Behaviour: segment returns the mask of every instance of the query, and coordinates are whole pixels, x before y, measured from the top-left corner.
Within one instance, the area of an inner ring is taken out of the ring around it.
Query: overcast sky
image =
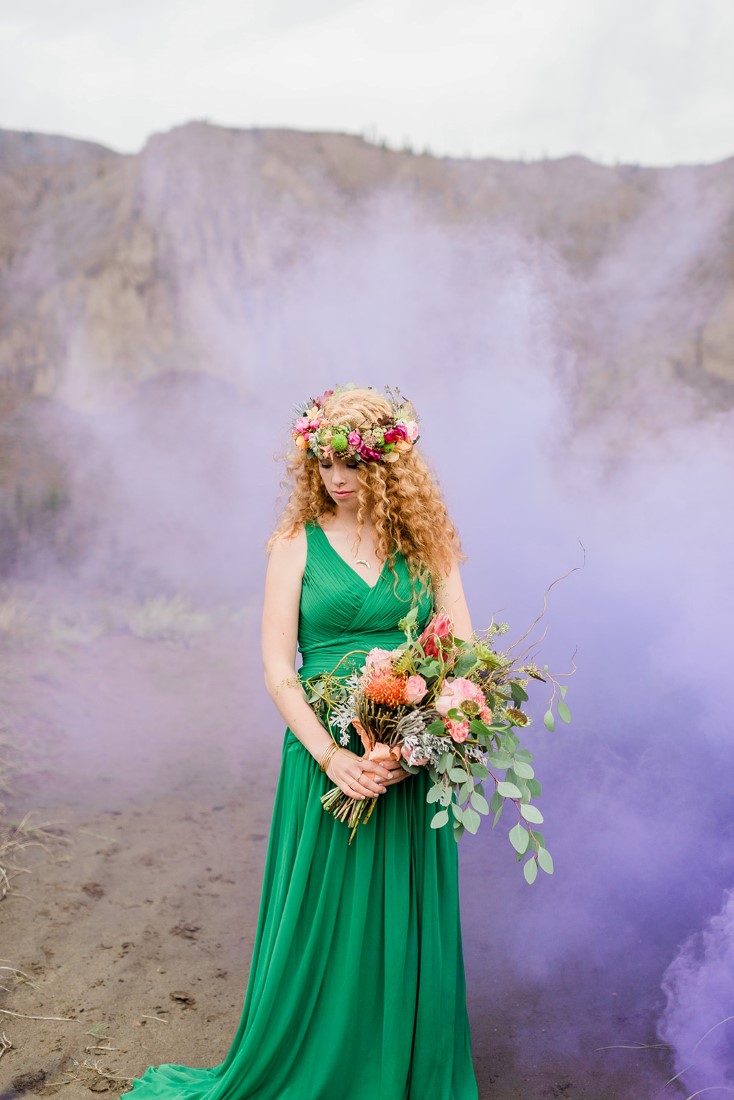
[[[0,0],[0,126],[92,138],[122,151],[138,151],[150,134],[196,118],[232,126],[273,126],[358,133],[438,154],[535,158],[579,152],[599,161],[660,164],[710,162],[734,155],[734,0],[379,0],[92,0]]]

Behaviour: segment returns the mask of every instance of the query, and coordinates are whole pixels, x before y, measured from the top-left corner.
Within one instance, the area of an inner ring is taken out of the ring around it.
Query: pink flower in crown
[[[452,739],[456,742],[460,743],[465,741],[469,734],[470,728],[468,720],[458,721],[448,719],[444,719],[444,723]]]
[[[362,458],[366,460],[370,460],[374,461],[379,459],[382,457],[381,452],[370,447],[363,443],[359,448],[359,453]]]
[[[410,675],[406,683],[405,693],[406,701],[410,704],[417,704],[423,699],[427,691],[427,684],[423,677],[419,675]]]
[[[418,437],[419,431],[417,422],[411,420],[404,423],[407,433],[407,437],[410,442],[414,443]]]
[[[353,430],[348,433],[347,439],[349,444],[353,447],[359,447],[362,442],[360,433],[356,430]]]
[[[302,416],[295,421],[293,425],[293,432],[301,433],[305,434],[311,430],[311,421],[308,416]]]
[[[453,632],[453,625],[448,615],[444,612],[439,612],[429,623],[418,640],[427,656],[435,658],[438,654],[438,646],[441,640],[450,636]]]
[[[384,437],[385,443],[393,443],[398,440],[409,441],[409,437],[407,429],[404,425],[399,423],[385,432]]]

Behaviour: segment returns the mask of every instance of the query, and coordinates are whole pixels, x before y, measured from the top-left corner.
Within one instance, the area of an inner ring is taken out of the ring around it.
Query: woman
[[[240,1026],[224,1063],[210,1070],[168,1065],[149,1069],[132,1087],[139,1100],[477,1100],[477,1090],[471,1057],[459,915],[457,847],[450,830],[429,828],[433,807],[426,805],[427,773],[410,774],[398,762],[366,757],[352,728],[340,744],[308,705],[300,681],[338,666],[344,676],[362,665],[369,648],[393,648],[405,640],[398,623],[414,605],[421,629],[437,608],[449,613],[457,636],[469,637],[471,625],[458,569],[460,543],[437,488],[415,446],[417,431],[412,407],[393,396],[355,388],[326,392],[292,427],[297,450],[289,467],[294,486],[282,520],[270,541],[262,629],[265,682],[287,726],[273,813],[251,969]],[[378,799],[369,821],[359,827],[350,846],[348,828],[323,810],[319,797],[334,784],[352,798]],[[294,672],[297,645],[304,659],[297,676]]]

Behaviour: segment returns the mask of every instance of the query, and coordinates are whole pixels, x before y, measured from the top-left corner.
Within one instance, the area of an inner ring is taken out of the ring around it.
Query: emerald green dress
[[[360,826],[350,847],[348,828],[323,810],[318,798],[333,785],[291,730],[286,730],[271,825],[258,921],[241,1023],[223,1063],[211,1069],[168,1064],[149,1068],[132,1086],[133,1100],[478,1100],[471,1055],[460,925],[457,846],[450,829],[430,829],[433,808],[426,804],[427,773],[413,775],[380,795],[369,822]],[[345,673],[363,663],[367,649],[393,648],[405,640],[397,624],[411,606],[411,586],[406,562],[399,554],[395,565],[399,584],[386,564],[373,588],[334,550],[319,525],[306,525],[308,548],[300,602],[299,647],[303,656],[302,678],[333,668],[344,655],[355,649],[365,651],[342,666]],[[417,605],[421,626],[433,611],[430,595],[423,594]],[[349,749],[362,753],[359,737],[350,729]]]

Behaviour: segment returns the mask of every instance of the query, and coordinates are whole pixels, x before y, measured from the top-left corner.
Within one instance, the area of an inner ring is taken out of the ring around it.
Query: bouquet
[[[529,885],[535,881],[539,868],[552,875],[553,861],[539,828],[544,817],[533,801],[541,795],[541,785],[534,772],[532,752],[521,746],[521,734],[532,722],[522,707],[529,697],[526,688],[533,680],[552,684],[552,694],[543,720],[548,730],[554,730],[553,706],[563,722],[571,721],[564,684],[524,655],[515,656],[497,647],[497,638],[508,631],[507,624],[493,622],[487,630],[464,641],[455,636],[450,618],[443,612],[434,616],[423,632],[416,636],[417,613],[414,608],[399,624],[407,641],[392,651],[374,649],[367,653],[364,668],[345,679],[336,676],[339,668],[304,681],[309,702],[321,719],[339,732],[341,744],[348,744],[348,726],[353,724],[370,759],[393,757],[412,774],[426,768],[432,782],[427,791],[427,802],[436,806],[430,827],[443,828],[451,824],[457,842],[466,831],[475,835],[483,818],[492,815],[495,828],[508,802],[514,803],[518,819],[509,831],[509,839]],[[350,826],[350,844],[360,823],[367,824],[378,798],[353,799],[335,786],[321,797],[324,809]]]

